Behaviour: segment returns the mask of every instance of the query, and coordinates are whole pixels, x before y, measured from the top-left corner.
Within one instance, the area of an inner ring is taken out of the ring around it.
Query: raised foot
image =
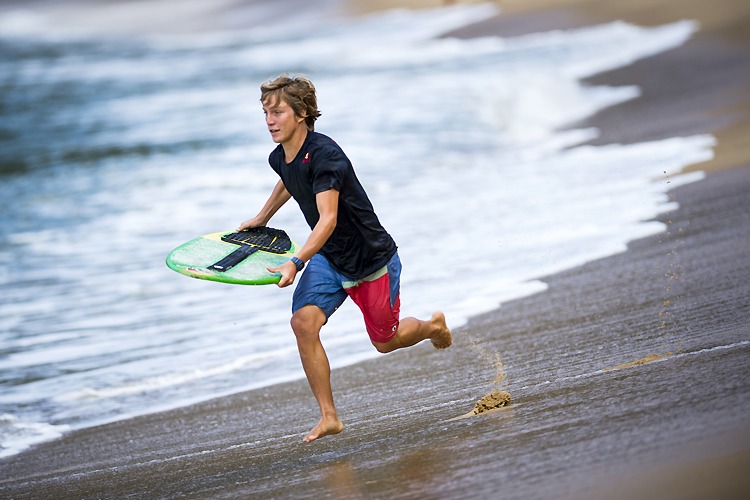
[[[446,349],[452,345],[452,336],[450,331],[447,326],[444,314],[438,310],[433,315],[430,321],[436,332],[429,336],[433,346],[437,349]]]
[[[336,417],[327,418],[323,417],[318,423],[302,441],[309,443],[321,437],[340,433],[344,427],[342,422]]]

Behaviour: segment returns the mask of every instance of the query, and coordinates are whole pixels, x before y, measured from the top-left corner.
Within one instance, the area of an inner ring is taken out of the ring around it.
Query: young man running
[[[321,328],[348,296],[361,308],[371,341],[378,351],[385,353],[429,339],[436,348],[443,349],[451,346],[452,338],[441,311],[435,312],[430,320],[424,321],[411,317],[399,320],[399,290],[401,266],[394,241],[381,225],[365,192],[358,180],[350,162],[340,147],[327,136],[314,132],[314,123],[319,115],[314,86],[306,78],[282,76],[261,86],[261,100],[268,128],[274,142],[280,145],[269,155],[269,163],[281,178],[257,216],[242,223],[238,230],[266,225],[274,214],[292,197],[297,201],[312,232],[303,247],[291,261],[268,271],[281,273],[280,288],[293,284],[297,273],[308,263],[293,295],[291,326],[295,335],[303,367],[313,393],[320,407],[321,419],[303,440],[309,442],[323,436],[342,432],[343,426],[335,411],[330,380],[330,366],[319,336]]]

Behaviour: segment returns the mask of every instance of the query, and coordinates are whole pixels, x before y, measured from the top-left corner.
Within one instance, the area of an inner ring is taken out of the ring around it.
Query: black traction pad
[[[229,233],[221,237],[222,241],[234,244],[240,247],[216,263],[208,267],[208,269],[219,272],[225,272],[234,267],[258,250],[275,254],[283,254],[292,249],[292,243],[285,231],[267,227],[259,227],[245,230],[239,232]]]

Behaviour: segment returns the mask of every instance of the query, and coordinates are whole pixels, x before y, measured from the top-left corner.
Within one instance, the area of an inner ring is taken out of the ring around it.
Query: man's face
[[[300,124],[304,121],[304,117],[296,116],[292,108],[282,99],[277,99],[272,97],[263,103],[263,110],[265,115],[268,128],[274,142],[283,144],[291,140],[301,129]]]

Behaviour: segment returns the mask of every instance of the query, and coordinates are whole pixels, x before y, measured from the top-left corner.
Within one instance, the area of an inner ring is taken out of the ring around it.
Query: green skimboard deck
[[[289,239],[284,231],[271,228],[257,228],[246,231],[225,231],[201,236],[179,246],[168,255],[166,261],[167,266],[177,272],[194,278],[234,284],[254,285],[277,284],[282,276],[278,273],[271,273],[266,269],[276,267],[290,260],[300,248],[296,243]]]

